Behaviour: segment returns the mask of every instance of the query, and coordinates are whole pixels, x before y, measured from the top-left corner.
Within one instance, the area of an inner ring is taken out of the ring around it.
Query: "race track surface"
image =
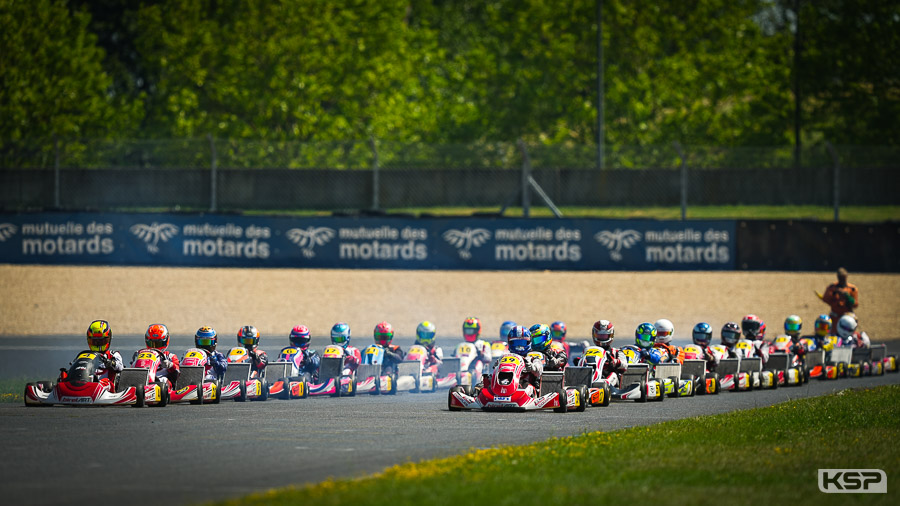
[[[123,503],[140,505],[185,504],[233,497],[274,487],[322,481],[329,477],[351,477],[376,472],[395,464],[457,454],[472,448],[524,443],[589,431],[612,430],[668,420],[768,405],[801,397],[821,395],[847,388],[900,383],[900,374],[812,383],[802,387],[667,400],[661,403],[614,403],[606,408],[591,408],[582,413],[556,414],[552,412],[514,413],[448,412],[446,389],[433,394],[401,393],[397,395],[237,403],[224,401],[221,405],[174,405],[163,408],[26,408],[18,404],[0,404],[0,440],[3,450],[0,468],[4,504],[48,504]],[[46,359],[47,349],[18,350],[21,361]],[[52,352],[65,355],[65,364],[78,350]],[[42,367],[48,377],[62,364]],[[60,346],[48,337],[47,347]]]

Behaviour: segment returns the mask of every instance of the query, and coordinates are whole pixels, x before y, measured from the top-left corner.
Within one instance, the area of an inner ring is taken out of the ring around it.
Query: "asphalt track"
[[[241,403],[225,402],[219,405],[174,405],[163,408],[26,408],[19,404],[0,404],[0,449],[0,486],[5,504],[74,504],[78,503],[185,504],[233,497],[275,487],[322,481],[329,477],[354,477],[378,471],[395,464],[457,454],[466,450],[501,444],[519,444],[589,431],[613,430],[661,421],[769,405],[791,399],[821,395],[847,388],[900,383],[900,374],[812,383],[802,387],[667,400],[661,403],[614,403],[606,408],[592,408],[582,413],[557,414],[548,412],[506,414],[473,412],[450,413],[446,408],[446,391],[430,394],[401,393],[396,396],[369,396]],[[0,339],[1,375],[23,374],[11,366],[10,355],[42,371],[42,376],[55,377],[52,371],[68,362],[80,346],[67,351],[59,338],[44,338],[24,346],[4,338]],[[63,362],[48,359],[64,353]]]

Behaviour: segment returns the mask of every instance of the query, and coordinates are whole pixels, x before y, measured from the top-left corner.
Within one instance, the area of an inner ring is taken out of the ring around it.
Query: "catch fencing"
[[[355,212],[361,210],[423,211],[449,207],[486,209],[522,207],[526,217],[531,206],[638,207],[678,207],[720,205],[801,205],[834,206],[836,220],[841,205],[898,205],[897,190],[900,173],[900,148],[818,145],[797,152],[791,147],[737,148],[671,145],[605,148],[602,166],[598,168],[595,145],[546,145],[522,142],[508,142],[441,145],[374,140],[339,142],[272,142],[208,138],[139,140],[61,139],[3,142],[0,149],[0,210],[156,210],[241,211],[250,210]]]

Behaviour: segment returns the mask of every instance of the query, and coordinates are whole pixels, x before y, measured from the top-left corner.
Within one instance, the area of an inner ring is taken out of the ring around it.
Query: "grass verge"
[[[31,378],[23,377],[0,379],[0,401],[5,403],[24,402],[23,396],[26,383],[40,381],[37,379]]]
[[[897,466],[900,461],[900,386],[894,385],[864,390],[846,390],[834,395],[793,401],[769,407],[674,421],[606,433],[597,432],[525,445],[473,451],[457,457],[397,465],[372,476],[359,479],[331,480],[305,487],[276,490],[222,503],[232,505],[268,504],[365,505],[427,504],[431,506],[466,504],[514,505],[583,504],[755,504],[896,504]],[[877,468],[887,472],[889,494],[822,494],[817,487],[818,468]],[[515,425],[497,430],[516,430]]]

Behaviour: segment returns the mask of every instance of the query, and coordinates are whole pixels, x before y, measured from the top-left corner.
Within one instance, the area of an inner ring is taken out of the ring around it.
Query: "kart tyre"
[[[657,399],[655,399],[656,401],[661,402],[665,401],[666,397],[666,395],[664,392],[664,388],[660,381],[657,391],[659,392],[659,395]]]
[[[37,381],[36,386],[46,393],[51,393],[53,389],[54,385],[54,381]]]
[[[196,385],[197,399],[195,400],[189,401],[190,404],[195,405],[201,405],[203,402],[203,382],[202,380]]]
[[[560,406],[556,408],[553,408],[555,413],[565,413],[568,411],[567,398],[566,391],[561,389],[557,391],[558,397],[559,395]]]
[[[160,396],[161,398],[159,402],[154,406],[159,407],[164,407],[168,405],[170,398],[169,394],[168,385],[164,383],[160,382],[158,384],[160,388],[161,392]]]
[[[247,399],[247,389],[246,380],[241,380],[239,386],[239,394],[233,399],[237,402],[245,402]]]
[[[838,370],[838,377],[841,378],[846,378],[848,374],[847,375],[848,364],[845,362],[840,362],[837,364]]]
[[[462,408],[452,406],[452,396],[454,392],[465,393],[464,387],[460,386],[453,386],[448,392],[448,411],[460,411],[464,408]]]
[[[285,377],[278,380],[282,382],[283,388],[280,398],[287,400],[293,399],[292,398],[290,378]]]
[[[218,380],[212,383],[213,389],[213,395],[212,404],[220,404],[221,400],[221,384]]]
[[[668,397],[673,398],[677,398],[679,395],[680,386],[680,382],[678,378],[673,376],[668,378],[673,381],[673,390],[671,394],[668,394]]]
[[[135,387],[136,402],[132,406],[137,408],[144,407],[145,403],[144,391],[142,387]]]
[[[391,385],[390,390],[386,393],[389,395],[396,395],[397,393],[397,375],[392,373],[391,378]]]
[[[381,381],[380,377],[376,377],[374,383],[374,387],[371,392],[371,395],[379,395],[381,392]]]
[[[647,402],[647,387],[646,382],[642,381],[640,387],[641,394],[639,398],[635,400],[637,401],[635,402],[643,403]]]
[[[265,401],[268,399],[269,391],[268,384],[265,380],[260,380],[260,395],[252,400],[255,401]]]
[[[483,388],[483,384],[479,384],[474,386],[471,390],[471,396],[477,398],[480,394],[480,393]]]
[[[583,385],[578,388],[579,398],[579,404],[575,411],[578,412],[584,412],[586,409],[589,400],[587,396],[587,387]]]

